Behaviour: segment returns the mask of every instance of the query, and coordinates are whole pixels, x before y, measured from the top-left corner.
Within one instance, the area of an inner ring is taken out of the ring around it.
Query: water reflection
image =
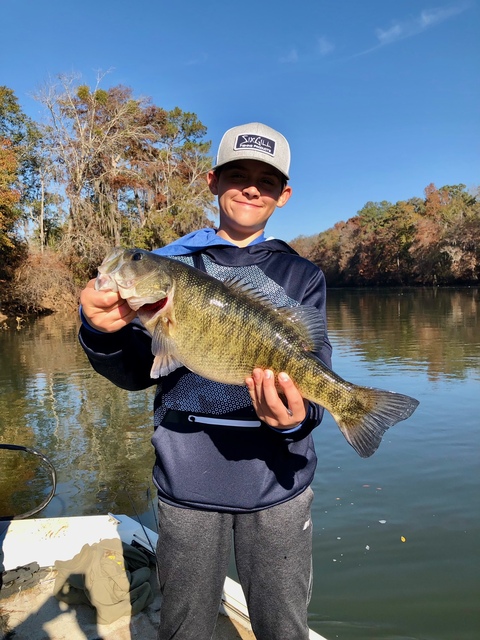
[[[444,289],[433,288],[409,290],[328,290],[328,308],[329,330],[335,343],[341,350],[344,345],[349,352],[376,366],[397,366],[410,370],[424,369],[432,381],[445,376],[464,378],[471,376],[478,380],[480,376],[480,333],[479,290],[475,288],[455,289]]]
[[[1,362],[0,385],[0,438],[5,442],[37,447],[48,455],[59,474],[58,495],[43,514],[70,515],[111,511],[132,512],[131,496],[140,503],[135,507],[142,512],[147,508],[140,487],[150,487],[150,471],[153,460],[150,442],[152,396],[150,392],[130,393],[115,387],[92,371],[77,341],[77,323],[70,318],[52,316],[30,323],[19,332],[5,331],[0,333]],[[30,460],[31,456],[3,456],[0,465],[0,514],[20,513],[39,503],[48,489],[36,473],[37,462]],[[19,487],[27,487],[28,491],[19,491]]]

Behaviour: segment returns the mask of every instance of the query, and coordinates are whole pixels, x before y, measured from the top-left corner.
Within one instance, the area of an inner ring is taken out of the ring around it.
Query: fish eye
[[[143,258],[143,254],[139,252],[137,252],[132,255],[132,260],[135,261],[142,260]]]

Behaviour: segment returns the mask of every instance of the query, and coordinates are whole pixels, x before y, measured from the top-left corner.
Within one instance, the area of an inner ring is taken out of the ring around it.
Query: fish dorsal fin
[[[231,291],[241,293],[247,295],[252,299],[267,305],[273,308],[273,304],[266,294],[259,290],[252,284],[239,276],[235,276],[224,281],[223,284],[228,287]]]
[[[323,346],[325,334],[325,327],[322,315],[316,307],[310,306],[300,306],[296,307],[281,307],[276,310],[285,319],[294,325],[301,338],[306,351],[320,351]]]
[[[321,314],[317,308],[312,306],[298,306],[296,307],[279,307],[276,310],[285,320],[294,325],[296,331],[302,341],[306,351],[320,351],[323,346],[325,334],[325,325]],[[234,292],[238,292],[247,296],[251,299],[273,308],[274,305],[268,296],[249,282],[238,276],[225,280],[224,284]]]

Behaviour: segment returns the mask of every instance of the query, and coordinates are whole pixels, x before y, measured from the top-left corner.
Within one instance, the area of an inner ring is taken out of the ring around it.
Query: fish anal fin
[[[349,406],[343,414],[337,415],[332,414],[342,432],[349,443],[361,457],[366,458],[371,456],[378,448],[385,432],[396,423],[406,419],[414,412],[419,403],[416,399],[402,394],[376,389],[364,387],[353,387],[353,399]]]

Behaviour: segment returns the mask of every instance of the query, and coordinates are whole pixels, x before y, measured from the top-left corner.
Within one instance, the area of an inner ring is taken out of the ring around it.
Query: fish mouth
[[[142,305],[140,308],[142,312],[147,312],[150,314],[154,314],[165,306],[168,300],[168,296],[155,302]]]
[[[137,311],[142,312],[150,317],[154,315],[166,305],[168,301],[168,297],[165,292],[160,292],[165,296],[157,300],[155,296],[132,295],[136,292],[132,292],[120,290],[121,297],[127,300],[128,305],[134,310]]]
[[[97,291],[109,290],[114,291],[118,291],[118,287],[113,277],[109,274],[102,274],[99,270],[94,286]]]

